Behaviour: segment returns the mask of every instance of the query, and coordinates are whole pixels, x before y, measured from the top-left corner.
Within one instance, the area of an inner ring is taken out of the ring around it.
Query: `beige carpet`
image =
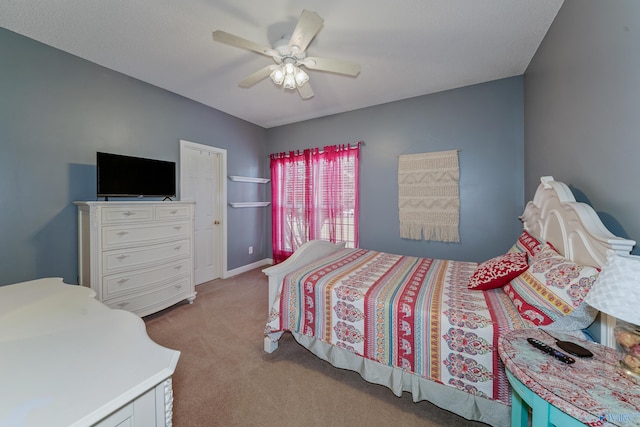
[[[197,297],[193,305],[183,303],[145,318],[150,338],[162,345],[182,352],[173,378],[174,394],[174,427],[215,426],[481,426],[485,424],[468,421],[426,402],[413,403],[408,392],[399,398],[386,388],[366,382],[356,373],[339,369],[317,358],[300,345],[287,333],[280,339],[280,348],[270,355],[263,351],[263,331],[267,315],[267,279],[259,269],[224,280],[217,280],[197,286]]]

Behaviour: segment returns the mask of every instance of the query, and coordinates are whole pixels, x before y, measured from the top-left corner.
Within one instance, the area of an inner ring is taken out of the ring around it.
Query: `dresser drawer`
[[[186,219],[190,219],[191,215],[191,211],[190,206],[180,205],[182,206],[171,206],[171,202],[168,202],[166,206],[155,206],[155,219],[158,220]]]
[[[196,295],[194,279],[194,203],[177,201],[109,201],[74,202],[78,207],[79,257],[78,280],[80,285],[92,287],[100,301],[114,308],[123,308],[141,316],[149,315],[186,299],[192,303]]]
[[[149,244],[170,240],[179,239],[187,239],[191,237],[191,233],[190,222],[184,222],[158,223],[154,223],[142,225],[123,225],[105,226],[102,230],[102,250],[124,247],[129,247],[134,245]]]
[[[101,220],[103,224],[112,224],[128,222],[136,222],[151,221],[153,218],[153,206],[128,206],[124,207],[120,206],[115,206],[113,207],[101,207]]]
[[[124,271],[130,269],[136,269],[148,267],[169,262],[183,258],[187,258],[191,256],[191,240],[181,240],[179,241],[136,248],[109,251],[102,254],[102,267],[103,275],[107,275]]]
[[[104,276],[102,282],[102,299],[108,299],[123,295],[134,293],[147,288],[162,287],[162,282],[177,281],[182,276],[189,275],[191,267],[191,259],[187,258],[179,261],[173,262],[155,267],[144,269],[137,269],[133,271]]]
[[[111,300],[105,300],[104,303],[110,307],[127,310],[143,316],[169,306],[183,299],[193,296],[190,289],[190,278],[185,278],[180,280],[170,283],[163,287],[154,289],[147,292],[142,292],[134,296],[115,298]]]
[[[125,406],[119,409],[115,412],[105,418],[93,426],[95,427],[121,427],[134,426],[134,403],[130,403]]]

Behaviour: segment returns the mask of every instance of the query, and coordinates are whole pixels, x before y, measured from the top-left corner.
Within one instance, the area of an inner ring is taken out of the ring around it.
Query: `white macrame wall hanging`
[[[401,238],[447,242],[459,242],[459,212],[460,208],[459,189],[459,173],[458,150],[450,150],[438,152],[404,155],[399,155],[398,172],[400,233]]]

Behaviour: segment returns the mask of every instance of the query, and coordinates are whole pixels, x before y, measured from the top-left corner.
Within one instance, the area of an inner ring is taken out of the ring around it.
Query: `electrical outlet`
[[[253,254],[253,246],[249,246],[248,251],[249,254]]]

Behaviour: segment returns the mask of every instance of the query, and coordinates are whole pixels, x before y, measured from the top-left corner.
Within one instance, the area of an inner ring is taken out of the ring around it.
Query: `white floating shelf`
[[[251,177],[239,176],[229,176],[229,177],[232,181],[241,182],[262,183],[267,183],[271,180],[270,179],[262,178]]]
[[[271,203],[269,202],[230,202],[229,205],[230,205],[234,208],[238,208],[257,207],[263,207],[267,206]]]

